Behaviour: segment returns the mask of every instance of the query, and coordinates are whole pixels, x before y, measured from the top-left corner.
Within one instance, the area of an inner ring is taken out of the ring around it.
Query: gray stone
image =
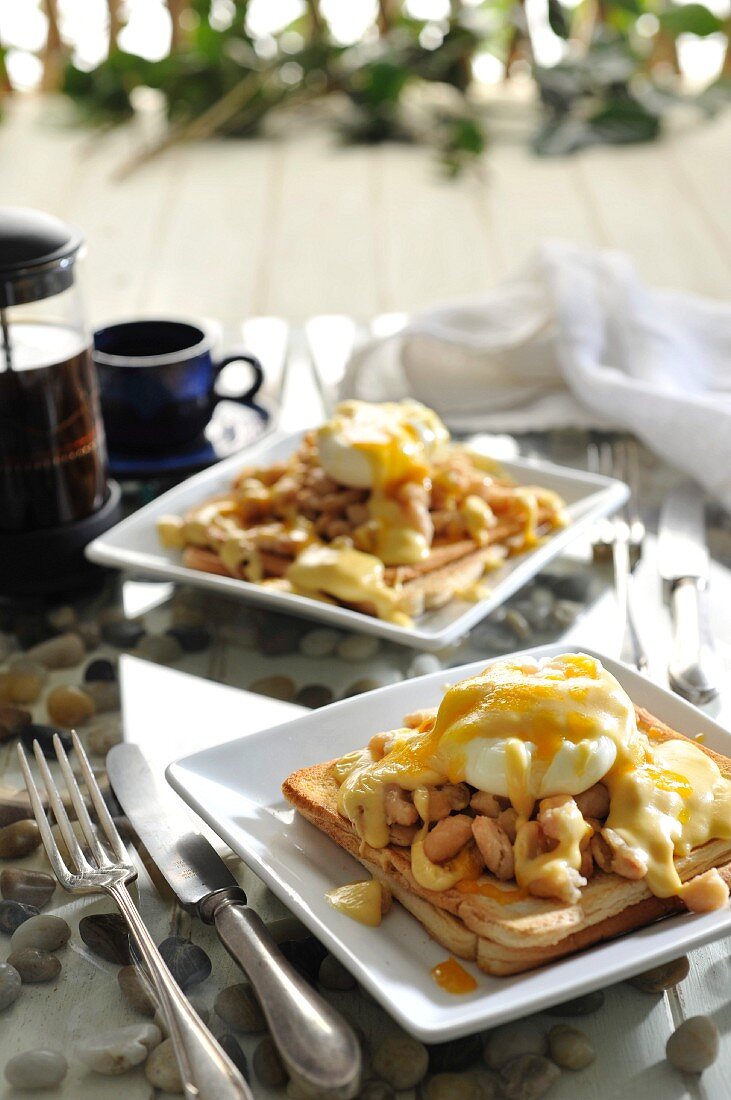
[[[319,968],[318,979],[323,988],[334,990],[349,990],[355,987],[356,981],[350,972],[333,956],[328,953],[322,961]]]
[[[21,951],[27,948],[35,948],[46,951],[53,952],[65,945],[69,940],[71,932],[69,925],[63,918],[50,914],[33,915],[19,926],[12,934],[10,942],[11,950],[16,951]]]
[[[548,1037],[550,1056],[553,1061],[562,1068],[577,1071],[585,1068],[595,1060],[595,1051],[591,1042],[588,1037],[583,1031],[563,1024],[553,1026],[549,1032]]]
[[[57,977],[61,970],[61,962],[56,956],[45,950],[27,947],[11,953],[8,957],[7,962],[16,969],[24,984],[34,984],[50,981]]]
[[[666,1056],[671,1065],[684,1072],[693,1073],[701,1073],[717,1060],[719,1049],[719,1031],[713,1020],[704,1015],[691,1017],[683,1022],[669,1038],[666,1045]]]
[[[374,1047],[372,1062],[373,1072],[398,1091],[414,1088],[425,1077],[428,1067],[428,1052],[423,1044],[407,1035],[397,1034],[389,1034]]]
[[[491,1069],[498,1070],[515,1056],[527,1054],[545,1055],[548,1050],[548,1041],[544,1030],[535,1021],[523,1020],[501,1026],[488,1034],[484,1048],[484,1060]]]
[[[303,635],[299,642],[299,649],[303,655],[314,658],[322,658],[333,654],[341,638],[340,634],[336,631],[325,628],[319,628],[309,631]]]
[[[34,916],[39,914],[39,909],[34,906],[10,900],[2,900],[0,904],[0,931],[12,935],[19,926]]]
[[[319,684],[308,684],[299,689],[296,694],[294,701],[303,706],[314,709],[327,705],[333,701],[334,697],[333,691],[325,685]]]
[[[114,913],[94,914],[82,918],[79,923],[79,933],[84,943],[99,957],[122,966],[129,965],[132,961],[128,926],[121,915]]]
[[[3,869],[0,873],[0,893],[4,899],[10,900],[36,907],[40,909],[49,901],[55,890],[57,884],[55,878],[47,873],[25,868],[9,867]]]
[[[523,1054],[513,1058],[502,1067],[499,1077],[499,1085],[505,1100],[539,1100],[560,1078],[562,1070],[550,1060],[539,1055],[531,1054]]]
[[[147,1059],[150,1052],[162,1042],[162,1036],[160,1031],[154,1024],[146,1023],[126,1026],[95,1034],[78,1042],[76,1046],[77,1055],[82,1062],[97,1073],[109,1076],[116,1076],[127,1072]]]
[[[217,1014],[223,1021],[235,1031],[247,1034],[260,1034],[266,1031],[266,1023],[260,1007],[251,987],[248,983],[238,983],[223,989],[216,998],[214,1007]]]
[[[14,704],[2,704],[0,707],[0,742],[7,740],[18,735],[22,729],[31,724],[32,718],[31,713],[27,710]]]
[[[82,639],[77,633],[67,632],[40,643],[26,651],[26,659],[38,662],[48,669],[65,669],[74,667],[81,663],[86,655],[86,648]]]
[[[105,757],[111,748],[123,739],[123,731],[121,717],[118,713],[106,713],[93,720],[85,731],[85,740],[87,749],[92,755]]]
[[[337,653],[340,658],[349,662],[358,663],[372,659],[378,652],[381,647],[380,639],[372,635],[360,634],[346,636],[337,646]]]
[[[295,682],[291,677],[283,675],[272,675],[256,679],[248,685],[248,689],[253,692],[284,701],[291,701],[295,698],[296,690]]]
[[[177,1095],[183,1093],[183,1085],[172,1042],[168,1037],[152,1050],[145,1064],[144,1071],[148,1082],[155,1088],[166,1094]]]
[[[2,1011],[10,1006],[16,1000],[20,993],[22,984],[21,977],[15,967],[7,963],[0,963],[0,1011]]]
[[[635,976],[629,981],[635,988],[647,993],[659,993],[678,984],[688,976],[690,965],[687,956],[682,956],[678,958]]]
[[[175,662],[182,656],[182,649],[177,639],[167,633],[162,635],[144,635],[134,648],[133,653],[134,657],[141,657],[157,663],[168,664]]]
[[[22,1052],[16,1055],[7,1062],[5,1069],[5,1077],[13,1087],[21,1091],[33,1091],[58,1087],[66,1075],[68,1067],[66,1059],[61,1053],[50,1049],[40,1049]]]
[[[257,1044],[252,1057],[252,1065],[255,1075],[263,1085],[273,1088],[280,1088],[286,1084],[288,1075],[273,1041],[270,1036],[266,1036]]]
[[[76,610],[70,605],[61,605],[49,611],[46,617],[49,624],[54,630],[61,632],[70,630],[75,627],[78,620]]]
[[[41,842],[39,829],[35,821],[24,819],[0,828],[0,859],[19,859],[31,854],[39,847]]]
[[[119,684],[115,681],[101,680],[92,680],[84,683],[83,691],[92,699],[97,714],[102,714],[111,711],[119,710],[121,701]]]
[[[563,1017],[574,1017],[592,1014],[600,1009],[604,1005],[605,995],[600,989],[545,1010],[548,1015]]]
[[[122,994],[133,1009],[144,1016],[153,1017],[157,1010],[157,1006],[137,966],[131,964],[120,968],[117,974],[117,978]]]
[[[202,948],[186,939],[176,936],[167,937],[158,947],[168,967],[181,989],[185,990],[203,981],[210,975],[212,968],[210,958]]]
[[[248,1064],[246,1056],[237,1039],[230,1033],[225,1033],[219,1037],[219,1044],[247,1082],[249,1078]]]

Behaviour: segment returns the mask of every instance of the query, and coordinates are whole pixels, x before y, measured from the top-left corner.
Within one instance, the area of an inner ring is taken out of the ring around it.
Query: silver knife
[[[695,704],[707,703],[717,695],[721,671],[708,624],[704,595],[708,585],[709,557],[706,543],[703,492],[698,486],[688,483],[675,488],[666,496],[661,512],[659,525],[658,562],[659,572],[668,586],[673,620],[672,650],[668,668],[669,681],[673,690]]]
[[[247,906],[245,894],[209,841],[196,829],[169,787],[155,776],[138,745],[123,742],[113,747],[107,757],[107,771],[114,793],[147,850],[184,907],[209,924],[213,924],[226,950],[245,972],[259,1000],[273,1038],[289,1074],[308,1096],[349,1100],[357,1094],[360,1085],[361,1053],[356,1035],[340,1014],[327,1004],[284,957],[257,914]]]

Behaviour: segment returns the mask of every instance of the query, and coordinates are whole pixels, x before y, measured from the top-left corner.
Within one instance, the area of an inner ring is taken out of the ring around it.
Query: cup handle
[[[260,362],[256,357],[243,351],[238,351],[225,356],[217,363],[215,370],[213,401],[214,405],[220,399],[232,400],[245,404],[251,402],[261,387],[264,381],[264,372]],[[252,367],[253,379],[249,388],[242,393],[234,395],[227,395],[224,399],[215,393],[215,382],[224,368],[231,363],[240,361],[248,363]]]

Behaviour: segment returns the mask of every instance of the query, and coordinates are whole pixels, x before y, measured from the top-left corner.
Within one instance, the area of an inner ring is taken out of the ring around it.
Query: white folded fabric
[[[731,305],[686,294],[644,287],[628,257],[612,251],[598,252],[551,240],[543,244],[521,273],[479,298],[456,302],[419,314],[397,335],[365,345],[352,356],[341,387],[341,395],[379,401],[410,396],[434,408],[454,431],[528,431],[571,426],[625,429],[637,435],[649,448],[693,478],[731,509]]]

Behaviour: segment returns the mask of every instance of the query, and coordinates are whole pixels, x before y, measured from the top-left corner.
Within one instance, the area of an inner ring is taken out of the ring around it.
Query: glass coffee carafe
[[[53,528],[85,519],[103,507],[107,490],[105,476],[106,454],[96,375],[91,359],[76,278],[76,263],[83,238],[57,218],[32,210],[0,207],[0,532],[18,532]]]

